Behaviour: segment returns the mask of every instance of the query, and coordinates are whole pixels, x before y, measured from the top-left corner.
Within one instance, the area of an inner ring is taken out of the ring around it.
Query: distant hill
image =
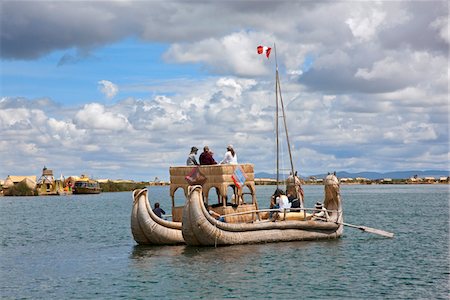
[[[413,170],[409,171],[401,171],[381,173],[377,172],[365,172],[351,173],[344,171],[336,171],[338,178],[354,178],[359,177],[371,179],[380,179],[384,178],[401,179],[406,179],[412,177],[416,175],[420,178],[427,177],[433,177],[437,178],[443,176],[450,176],[450,171],[438,170],[428,170],[422,171]],[[272,174],[264,172],[260,172],[255,174],[255,178],[270,178],[275,179],[277,174]],[[309,175],[305,175],[301,174],[301,178],[307,178],[311,176],[318,178],[324,178],[327,174],[323,174]]]

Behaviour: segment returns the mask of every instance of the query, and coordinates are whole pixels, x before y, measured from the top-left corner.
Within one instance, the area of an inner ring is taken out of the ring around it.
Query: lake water
[[[390,239],[346,227],[342,239],[329,241],[297,242],[236,246],[217,248],[201,248],[182,246],[137,246],[130,233],[131,192],[47,197],[0,197],[0,299],[101,299],[202,298],[206,299],[219,298],[328,299],[449,299],[449,185],[387,185],[345,186],[341,188],[346,222],[395,232],[395,237]],[[150,199],[159,201],[170,212],[169,187],[152,187],[150,191]],[[323,186],[305,186],[306,204],[311,207],[322,198]],[[274,187],[256,186],[260,207],[266,207]]]

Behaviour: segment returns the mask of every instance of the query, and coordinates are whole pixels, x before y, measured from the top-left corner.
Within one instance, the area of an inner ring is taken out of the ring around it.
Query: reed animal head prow
[[[335,173],[330,174],[330,172],[326,177],[324,181],[325,188],[324,186],[325,193],[324,206],[328,209],[339,209],[340,205],[340,187],[338,178],[337,178]]]
[[[296,171],[293,177],[292,172],[290,175],[286,180],[286,193],[294,196],[297,198],[303,197],[304,196],[300,193],[301,187],[301,182],[298,176]]]
[[[132,192],[133,198],[133,203],[136,204],[139,200],[139,198],[142,194],[147,192],[147,189],[137,189]]]

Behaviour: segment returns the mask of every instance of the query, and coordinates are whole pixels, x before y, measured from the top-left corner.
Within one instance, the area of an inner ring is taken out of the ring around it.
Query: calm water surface
[[[296,299],[305,298],[324,299],[449,299],[449,187],[445,185],[373,185],[367,186],[342,186],[345,222],[368,226],[394,232],[396,238],[388,239],[347,227],[342,238],[332,241],[278,243],[212,248],[201,248],[181,246],[165,247],[137,246],[130,232],[131,193],[105,193],[98,195],[80,195],[49,197],[0,197],[0,299],[106,299],[110,298],[143,299],[162,297],[167,299],[180,298],[251,298]],[[158,201],[170,211],[169,187],[156,187],[150,189],[150,198]],[[311,207],[323,197],[323,186],[305,186],[306,204]],[[273,187],[257,186],[260,207],[267,207],[269,195],[273,192]]]

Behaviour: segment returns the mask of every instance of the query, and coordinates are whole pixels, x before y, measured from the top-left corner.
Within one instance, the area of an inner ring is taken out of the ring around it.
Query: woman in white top
[[[280,211],[283,211],[285,209],[291,208],[291,204],[288,199],[288,198],[284,193],[283,191],[280,191],[279,194],[276,199],[276,203],[279,205]]]
[[[234,150],[232,145],[228,145],[227,147],[227,151],[223,159],[220,163],[221,164],[238,164],[237,159],[237,155]]]

